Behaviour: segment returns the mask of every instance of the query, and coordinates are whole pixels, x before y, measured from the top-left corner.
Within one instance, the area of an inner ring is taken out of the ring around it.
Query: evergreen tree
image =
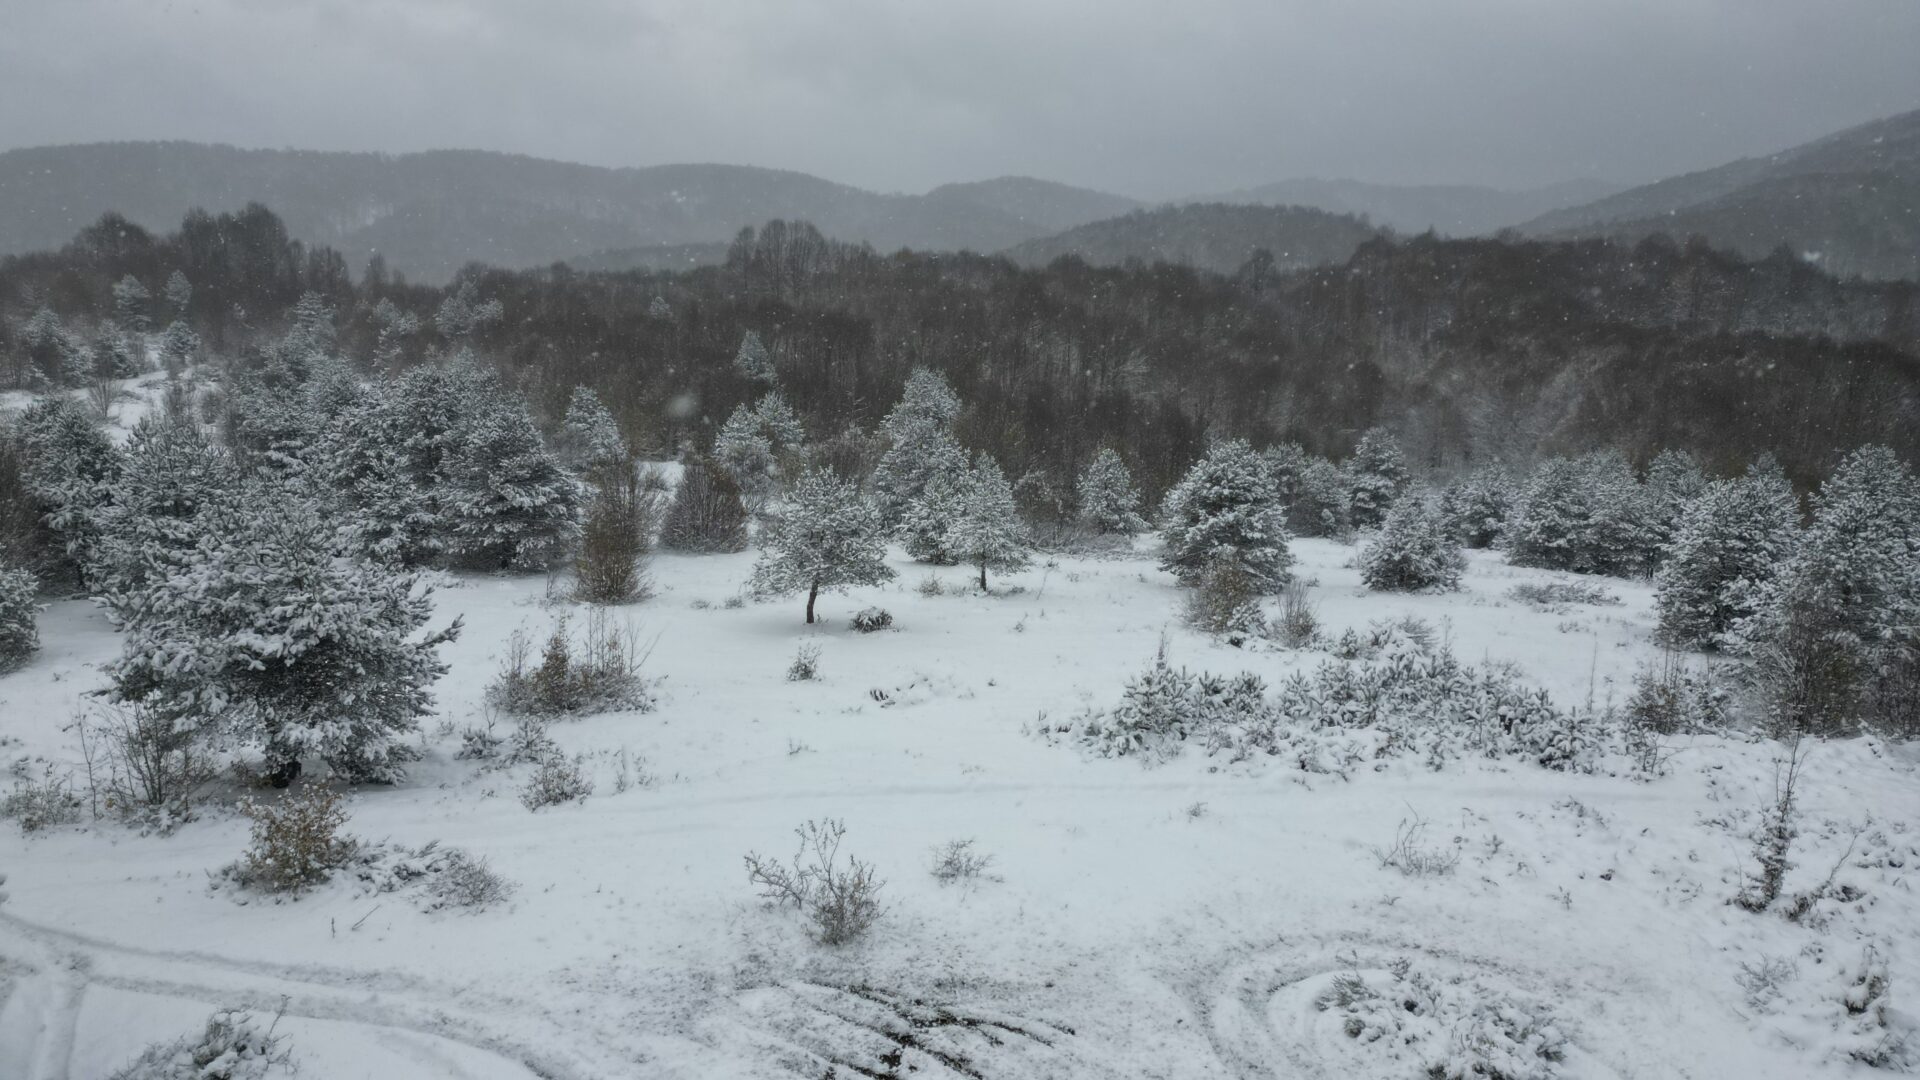
[[[591,388],[577,385],[573,391],[563,423],[561,444],[562,458],[569,467],[598,483],[610,478],[617,478],[630,471],[632,456],[613,416]]]
[[[644,566],[651,549],[655,500],[652,492],[642,490],[636,477],[613,477],[596,489],[583,522],[581,540],[574,564],[577,598],[593,603],[616,604],[642,599],[650,589]]]
[[[1466,564],[1463,556],[1432,498],[1408,494],[1397,500],[1376,538],[1361,552],[1358,560],[1362,579],[1368,588],[1381,591],[1411,591],[1425,589],[1457,589]]]
[[[714,465],[725,472],[739,488],[746,502],[757,511],[771,496],[778,482],[778,472],[771,441],[761,430],[759,418],[755,411],[745,404],[738,406],[723,425],[715,440],[713,458]]]
[[[562,556],[579,532],[582,495],[579,484],[547,449],[523,404],[495,400],[471,419],[451,463],[441,505],[448,553],[465,565],[492,570],[545,568]]]
[[[1292,556],[1288,548],[1289,534],[1267,462],[1241,439],[1216,443],[1167,496],[1163,517],[1165,553],[1160,567],[1173,573],[1184,584],[1197,587],[1220,564],[1233,561],[1256,593],[1276,592],[1289,580]]]
[[[374,364],[378,369],[390,371],[400,366],[404,360],[409,341],[420,331],[420,320],[411,312],[402,310],[389,298],[382,298],[374,307],[372,319],[376,329],[376,340],[373,357]]]
[[[24,665],[40,645],[36,625],[38,580],[29,572],[0,560],[0,674],[14,670]]]
[[[1581,573],[1624,575],[1647,571],[1647,555],[1652,547],[1645,497],[1625,458],[1614,452],[1600,452],[1578,459],[1555,458],[1541,464],[1519,495],[1505,537],[1510,560],[1516,565],[1568,570]]]
[[[64,396],[38,401],[21,416],[18,425],[22,484],[36,515],[59,539],[64,556],[60,575],[89,590],[98,587],[92,572],[102,559],[102,514],[112,499],[112,484],[121,469],[123,455],[78,404]]]
[[[145,334],[151,327],[151,313],[149,309],[151,294],[141,282],[131,274],[126,274],[112,288],[115,321],[135,334]]]
[[[798,481],[789,496],[786,516],[772,528],[764,552],[753,571],[749,585],[757,595],[784,595],[801,591],[807,592],[806,622],[815,622],[815,602],[821,592],[882,583],[896,576],[885,562],[885,533],[876,510],[860,494],[857,487],[824,471],[810,470]]]
[[[1365,432],[1343,470],[1347,483],[1350,520],[1355,528],[1366,529],[1379,526],[1411,481],[1397,441],[1386,429],[1376,427]]]
[[[734,366],[739,373],[756,382],[773,383],[776,379],[776,372],[771,356],[757,333],[750,330],[744,334],[734,359]]]
[[[1851,453],[1816,494],[1814,519],[1794,554],[1760,595],[1755,614],[1735,627],[1735,642],[1753,657],[1755,677],[1778,725],[1790,731],[1840,735],[1875,726],[1906,736],[1920,730],[1920,487],[1909,467],[1887,448],[1870,446]]]
[[[80,385],[91,376],[91,358],[85,348],[68,331],[58,315],[48,308],[40,307],[20,328],[19,341],[28,361],[29,377],[35,389],[44,391]]]
[[[504,307],[498,299],[481,300],[472,278],[462,281],[446,296],[435,315],[435,327],[443,337],[455,341],[462,341],[500,321],[504,315]]]
[[[730,477],[699,459],[686,462],[661,526],[660,547],[671,550],[702,553],[726,553],[744,550],[748,542],[747,527],[748,515],[739,490]]]
[[[311,474],[318,490],[329,496],[335,519],[340,523],[348,548],[362,557],[395,567],[423,566],[442,550],[445,537],[439,507],[441,491],[419,487],[406,448],[406,433],[399,426],[400,415],[390,390],[382,388],[371,391],[366,408],[337,415],[318,439]]]
[[[1513,474],[1503,465],[1491,464],[1482,466],[1447,488],[1441,498],[1439,511],[1450,533],[1465,547],[1475,549],[1491,548],[1501,540],[1511,515],[1516,496]]]
[[[1662,638],[1675,645],[1718,650],[1728,644],[1727,635],[1738,624],[1755,615],[1755,604],[1796,547],[1799,508],[1785,477],[1757,467],[1741,478],[1711,482],[1688,506],[1676,525],[1663,563],[1656,575],[1658,628]]]
[[[1288,529],[1296,535],[1314,537],[1337,537],[1345,535],[1351,527],[1351,503],[1348,480],[1331,462],[1311,454],[1296,444],[1283,444],[1268,449],[1263,455],[1277,496],[1285,510]]]
[[[958,398],[938,374],[917,367],[910,375],[900,401],[881,424],[891,444],[877,465],[872,479],[878,508],[889,525],[899,526],[909,507],[918,501],[935,475],[952,482],[966,469],[965,454],[951,433],[961,407]],[[938,547],[937,539],[921,545]],[[944,521],[938,534],[944,536]]]
[[[1012,489],[996,461],[983,455],[975,463],[961,490],[956,512],[943,545],[956,559],[977,567],[979,587],[984,591],[988,588],[988,570],[1004,573],[1022,570],[1030,563],[1030,545],[1019,519]]]
[[[276,766],[315,754],[351,779],[392,781],[417,753],[409,738],[432,701],[429,687],[446,669],[435,650],[458,635],[459,621],[443,631],[421,635],[431,611],[427,588],[414,576],[339,557],[318,508],[286,491],[261,486],[217,509],[218,525],[200,531],[192,547],[180,553],[171,575],[147,581],[126,606],[123,655],[108,667],[116,700],[145,707],[179,731],[217,732],[263,749]]]
[[[1149,525],[1139,512],[1140,498],[1125,463],[1114,449],[1104,447],[1088,465],[1081,475],[1077,489],[1080,519],[1083,525],[1096,534],[1131,536],[1148,530]]]
[[[110,610],[123,619],[129,616],[129,606],[141,603],[141,588],[150,580],[163,579],[179,570],[182,562],[214,525],[217,516],[238,494],[242,473],[225,448],[211,442],[198,425],[149,416],[138,423],[128,440],[120,468],[108,486],[108,499],[97,515],[100,535],[88,573],[89,584],[105,596]]]
[[[1704,494],[1709,481],[1696,460],[1684,451],[1668,449],[1661,452],[1649,465],[1643,489],[1645,499],[1648,549],[1642,560],[1650,567],[1658,565],[1665,555],[1689,506]]]
[[[896,532],[909,556],[918,561],[949,566],[958,560],[948,545],[955,521],[962,512],[968,471],[965,452],[949,438],[941,437],[922,444],[925,457],[916,464],[922,476],[919,492],[909,500],[900,514]]]
[[[193,287],[182,271],[176,269],[170,273],[163,286],[163,296],[166,302],[169,321],[180,322],[187,319],[193,294]]]
[[[176,377],[195,362],[202,347],[199,337],[184,321],[176,320],[166,326],[162,336],[160,351],[163,364],[170,377]]]
[[[136,378],[146,370],[144,345],[119,327],[110,323],[102,325],[94,341],[91,351],[94,378],[120,380]]]

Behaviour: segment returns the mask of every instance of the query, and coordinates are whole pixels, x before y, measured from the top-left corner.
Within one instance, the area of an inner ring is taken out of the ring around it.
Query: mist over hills
[[[1296,178],[1210,196],[1204,202],[1312,207],[1333,212],[1366,216],[1371,222],[1411,236],[1432,229],[1445,236],[1488,235],[1502,228],[1517,226],[1549,211],[1591,201],[1620,191],[1619,186],[1598,180],[1573,180],[1534,189],[1510,190],[1468,185],[1386,185],[1347,179]]]
[[[1765,157],[1746,159],[1620,192],[1593,202],[1547,213],[1523,226],[1528,233],[1546,236],[1596,235],[1631,240],[1661,231],[1677,239],[1696,235],[1750,257],[1763,257],[1782,245],[1836,274],[1884,278],[1920,278],[1920,110],[1866,123]]]
[[[1090,223],[1017,245],[1004,252],[1016,262],[1028,266],[1043,265],[1061,256],[1075,256],[1095,266],[1117,265],[1133,260],[1179,264],[1224,273],[1236,271],[1261,249],[1273,256],[1272,269],[1290,270],[1346,261],[1358,246],[1380,232],[1357,217],[1306,207],[1196,203],[1145,210]]]

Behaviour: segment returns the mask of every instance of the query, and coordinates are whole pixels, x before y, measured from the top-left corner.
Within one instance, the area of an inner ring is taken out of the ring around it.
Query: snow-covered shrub
[[[1727,691],[1715,682],[1710,671],[1694,669],[1676,652],[1668,649],[1659,659],[1644,666],[1635,675],[1631,692],[1622,712],[1629,727],[1660,735],[1718,730],[1726,724],[1729,708]]]
[[[1901,1071],[1915,1063],[1916,1054],[1911,1044],[1910,1021],[1893,1011],[1891,1004],[1891,971],[1887,956],[1878,948],[1868,944],[1857,961],[1841,965],[1835,976],[1840,987],[1839,998],[1844,1014],[1840,1024],[1838,1049],[1847,1057],[1870,1067]]]
[[[595,609],[588,615],[582,636],[576,641],[569,629],[569,617],[559,617],[535,665],[529,637],[517,630],[510,639],[501,670],[485,694],[489,705],[511,715],[544,717],[589,715],[619,711],[650,711],[656,703],[650,683],[641,673],[651,648],[640,643],[638,628],[631,623],[616,624],[604,609]]]
[[[347,814],[340,795],[311,783],[277,801],[264,803],[250,798],[242,801],[239,810],[253,822],[248,849],[239,862],[227,868],[227,875],[242,887],[267,892],[299,892],[327,880],[334,871],[348,864],[358,848],[358,841],[341,833]]]
[[[1371,589],[1383,591],[1445,590],[1458,589],[1466,561],[1430,499],[1414,494],[1400,499],[1388,513],[1378,536],[1361,551],[1358,560],[1362,581]]]
[[[368,891],[378,894],[412,892],[418,909],[428,913],[450,910],[471,914],[508,899],[516,886],[491,869],[484,858],[477,857],[459,847],[442,847],[436,840],[413,849],[398,845],[366,845],[359,850],[349,869],[352,876]]]
[[[89,771],[97,795],[103,795],[106,809],[121,814],[175,822],[188,818],[195,795],[217,776],[217,763],[199,726],[137,706],[123,707],[108,705],[76,720],[75,728],[92,764]]]
[[[1848,735],[1864,727],[1909,736],[1920,726],[1920,614],[1920,487],[1909,467],[1889,449],[1868,446],[1851,454],[1816,493],[1814,520],[1796,551],[1754,601],[1755,614],[1737,624],[1730,636],[1753,660],[1753,675],[1774,724],[1785,731]]]
[[[1266,635],[1268,628],[1260,603],[1261,595],[1254,578],[1242,569],[1237,559],[1228,558],[1210,567],[1187,598],[1186,617],[1189,624],[1201,632],[1222,637],[1235,646]]]
[[[1447,487],[1440,496],[1439,510],[1447,529],[1463,547],[1475,549],[1492,548],[1501,538],[1507,525],[1516,497],[1517,484],[1511,471],[1502,464],[1485,465]]]
[[[594,784],[583,768],[582,758],[569,758],[557,752],[543,757],[519,792],[519,800],[529,811],[537,811],[544,807],[585,800],[594,791]]]
[[[1397,442],[1385,429],[1376,427],[1364,432],[1353,454],[1341,467],[1346,481],[1349,519],[1356,529],[1369,529],[1381,525],[1411,481]]]
[[[988,872],[995,860],[993,855],[976,851],[973,839],[958,839],[935,847],[932,853],[931,874],[940,884],[971,883],[982,880],[998,880]]]
[[[725,553],[745,550],[748,542],[748,514],[738,486],[728,475],[700,460],[693,460],[686,463],[664,516],[659,541],[661,547],[669,550],[698,553]]]
[[[1436,847],[1425,843],[1424,837],[1428,822],[1424,817],[1416,816],[1400,821],[1391,844],[1373,847],[1373,853],[1381,869],[1393,869],[1405,876],[1414,878],[1452,875],[1462,856],[1457,847]]]
[[[1079,517],[1082,526],[1097,535],[1113,535],[1130,536],[1147,531],[1151,527],[1139,511],[1141,500],[1128,469],[1118,453],[1111,448],[1103,448],[1090,462],[1080,476],[1077,486]]]
[[[39,606],[36,600],[39,584],[34,575],[24,569],[12,567],[0,560],[0,675],[24,665],[39,648],[39,639],[36,621]]]
[[[1292,562],[1285,519],[1267,462],[1242,440],[1216,443],[1167,496],[1163,513],[1165,550],[1161,568],[1174,573],[1184,585],[1199,585],[1214,566],[1229,559],[1235,560],[1261,593],[1277,592],[1288,580]]]
[[[861,633],[871,633],[890,628],[893,624],[893,616],[887,610],[877,607],[869,607],[857,613],[850,622],[851,628]]]
[[[73,788],[71,775],[57,772],[48,764],[39,779],[20,777],[10,793],[0,800],[0,818],[15,820],[23,832],[30,834],[49,828],[79,822],[84,804]]]
[[[829,818],[817,822],[810,820],[795,830],[800,843],[790,865],[751,852],[744,857],[749,881],[758,888],[763,899],[774,905],[791,904],[813,921],[817,938],[825,945],[846,944],[864,935],[885,911],[878,898],[884,884],[871,864],[848,855],[843,862],[838,853],[846,831],[843,821]]]
[[[1278,642],[1288,648],[1306,648],[1318,637],[1319,624],[1315,605],[1311,602],[1305,582],[1292,581],[1282,590],[1280,598],[1280,617],[1271,627]]]
[[[491,715],[483,726],[469,726],[461,731],[461,745],[454,755],[458,759],[483,761],[506,766],[538,761],[558,752],[558,747],[549,736],[547,718],[530,714],[516,715],[512,728],[504,735],[495,732],[496,722]]]
[[[1733,903],[1747,911],[1756,913],[1765,911],[1781,896],[1787,872],[1793,867],[1790,858],[1793,841],[1798,837],[1798,784],[1804,759],[1804,748],[1797,738],[1784,759],[1775,762],[1774,793],[1761,810],[1751,836],[1754,864]]]
[[[223,1009],[211,1015],[202,1033],[150,1046],[128,1064],[111,1074],[107,1080],[274,1080],[297,1075],[286,1036],[274,1034],[278,1017],[268,1022],[243,1009]]]
[[[1511,599],[1551,611],[1562,611],[1569,605],[1617,606],[1621,603],[1620,597],[1600,585],[1587,585],[1575,582],[1550,581],[1546,582],[1525,582],[1511,586],[1506,595]]]
[[[1710,483],[1682,511],[1674,522],[1665,560],[1656,576],[1659,635],[1675,645],[1713,649],[1724,647],[1734,626],[1756,614],[1756,603],[1796,547],[1799,529],[1797,500],[1783,475],[1758,467],[1741,478]]]
[[[800,645],[786,672],[786,680],[791,681],[812,681],[818,677],[819,645],[809,642]]]
[[[781,595],[802,591],[807,592],[806,622],[815,621],[815,604],[820,592],[842,590],[850,586],[877,584],[891,579],[895,572],[885,564],[885,540],[878,514],[853,485],[823,471],[813,470],[804,475],[791,492],[785,517],[770,531],[764,553],[754,567],[749,586],[756,595]]]
[[[639,601],[651,594],[652,583],[645,567],[652,548],[652,532],[656,509],[654,497],[630,477],[608,479],[589,502],[574,563],[575,594],[578,599],[597,604],[619,604]]]
[[[1012,490],[998,464],[982,454],[967,477],[942,547],[957,561],[972,565],[978,570],[978,587],[984,591],[988,588],[988,570],[1005,573],[1024,569],[1030,562],[1030,543],[1015,506]]]
[[[1341,1031],[1357,1044],[1375,1049],[1380,1058],[1377,1075],[1402,1074],[1437,1080],[1551,1080],[1569,1045],[1550,1010],[1464,977],[1436,978],[1416,969],[1410,960],[1401,958],[1382,970],[1355,970],[1337,975],[1314,1003],[1320,1011],[1334,1013]]]

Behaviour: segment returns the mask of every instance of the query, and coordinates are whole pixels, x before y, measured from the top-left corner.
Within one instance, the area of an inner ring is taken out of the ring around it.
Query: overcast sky
[[[1582,176],[1636,182],[1780,148],[1874,117],[1920,108],[1920,0],[771,0],[0,0],[0,147],[127,139],[192,139],[250,146],[388,150],[474,147],[609,165],[718,161],[791,168],[879,190],[920,191],[942,182],[1024,173],[1151,198],[1215,191],[1296,176],[1526,186]]]

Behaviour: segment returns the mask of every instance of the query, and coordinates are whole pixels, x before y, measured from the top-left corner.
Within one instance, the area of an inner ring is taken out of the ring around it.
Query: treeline
[[[0,261],[0,354],[16,384],[30,374],[23,332],[44,308],[82,342],[117,315],[114,287],[131,277],[157,298],[176,269],[193,285],[185,319],[211,353],[241,362],[283,333],[294,302],[313,291],[336,313],[341,352],[364,367],[402,368],[465,342],[556,424],[577,384],[594,388],[634,444],[656,455],[708,446],[730,411],[759,392],[732,362],[748,331],[765,343],[789,403],[818,438],[872,425],[917,365],[943,373],[968,407],[954,428],[964,446],[993,454],[1014,477],[1040,471],[1065,484],[1103,445],[1116,447],[1149,495],[1158,496],[1217,437],[1296,443],[1318,454],[1344,459],[1369,427],[1390,428],[1417,468],[1458,472],[1479,464],[1612,447],[1642,465],[1663,449],[1685,450],[1722,475],[1769,451],[1803,488],[1864,441],[1914,455],[1920,402],[1920,302],[1913,284],[1840,281],[1792,258],[1747,262],[1704,247],[1655,238],[1636,244],[1378,238],[1341,265],[1287,273],[1261,252],[1230,276],[1162,264],[1096,268],[1070,258],[1029,270],[989,256],[877,252],[828,240],[806,224],[776,222],[738,237],[725,265],[680,273],[579,274],[563,266],[514,273],[471,266],[446,290],[409,285],[374,259],[356,282],[337,252],[304,249],[263,207],[231,215],[191,215],[178,233],[157,237],[110,216],[60,251]]]

